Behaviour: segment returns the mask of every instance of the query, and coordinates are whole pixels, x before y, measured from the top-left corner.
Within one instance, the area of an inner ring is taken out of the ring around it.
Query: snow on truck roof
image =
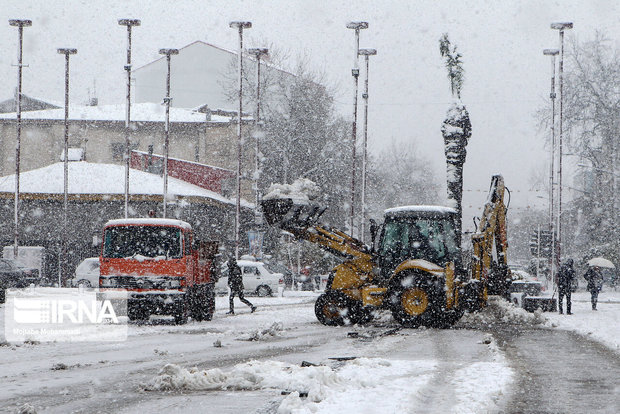
[[[442,206],[418,205],[413,205],[409,206],[403,206],[386,209],[384,212],[385,215],[390,215],[412,213],[425,213],[448,214],[456,214],[457,210],[453,208]]]
[[[112,226],[129,226],[133,225],[146,226],[171,226],[180,227],[184,229],[191,230],[191,225],[184,221],[175,219],[159,218],[129,218],[127,219],[117,219],[109,220],[105,225],[105,227]]]

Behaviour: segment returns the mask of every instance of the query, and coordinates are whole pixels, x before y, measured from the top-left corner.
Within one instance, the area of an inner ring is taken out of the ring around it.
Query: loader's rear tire
[[[188,319],[188,312],[187,305],[184,301],[179,303],[178,303],[176,307],[173,312],[174,322],[177,325],[183,325],[187,323]]]
[[[360,303],[351,299],[342,293],[334,291],[330,291],[319,296],[315,304],[315,314],[320,322],[325,325],[332,326],[352,325],[358,323],[363,319],[364,315],[362,311]]]
[[[439,326],[441,318],[440,296],[437,292],[437,289],[429,282],[422,280],[416,280],[414,276],[406,276],[400,280],[409,280],[408,284],[397,282],[392,286],[388,295],[389,300],[393,317],[402,325],[409,328],[416,328],[420,326]]]

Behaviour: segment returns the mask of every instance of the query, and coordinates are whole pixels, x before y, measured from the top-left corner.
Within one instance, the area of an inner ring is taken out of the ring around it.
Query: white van
[[[237,263],[241,270],[244,287],[244,293],[256,294],[259,296],[271,296],[278,291],[279,287],[284,287],[284,277],[282,273],[271,273],[262,262],[251,261],[247,260],[238,260]],[[222,275],[216,283],[215,287],[216,293],[221,293],[228,292],[228,267],[226,262],[222,266]]]

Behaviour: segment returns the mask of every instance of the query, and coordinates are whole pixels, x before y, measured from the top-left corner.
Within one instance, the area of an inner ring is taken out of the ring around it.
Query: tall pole
[[[20,157],[21,135],[21,110],[22,88],[22,73],[23,63],[22,59],[23,43],[23,28],[31,26],[32,20],[22,20],[12,19],[8,21],[10,26],[18,27],[18,83],[16,97],[17,129],[15,153],[15,185],[14,208],[14,259],[17,259],[18,255],[19,219],[19,207],[20,173]]]
[[[63,156],[64,170],[64,187],[63,210],[63,227],[62,250],[61,270],[58,282],[60,287],[65,286],[68,279],[68,159],[69,137],[69,125],[68,121],[69,111],[69,56],[77,53],[77,49],[59,48],[57,52],[65,55],[65,100],[64,123],[64,152]]]
[[[367,176],[367,152],[368,130],[368,102],[369,94],[368,96],[369,88],[369,56],[374,55],[377,53],[376,49],[360,49],[359,54],[365,57],[366,70],[365,73],[365,88],[362,96],[364,100],[364,122],[363,145],[362,174],[361,214],[361,225],[360,238],[362,242],[365,240],[366,228],[366,198]]]
[[[241,172],[242,142],[242,114],[243,104],[242,100],[243,90],[243,83],[242,79],[243,69],[243,61],[242,57],[243,47],[243,29],[252,27],[252,23],[243,21],[234,21],[229,23],[229,27],[238,29],[239,38],[238,61],[238,101],[239,101],[237,125],[237,160],[236,183],[236,207],[234,229],[235,227],[235,257],[237,260],[239,256],[240,238],[240,209],[241,187]]]
[[[164,100],[166,107],[165,133],[164,150],[164,160],[163,179],[164,183],[163,194],[163,217],[167,218],[167,208],[168,186],[168,170],[169,148],[169,138],[170,132],[169,119],[171,99],[170,94],[171,61],[171,55],[178,55],[178,49],[160,49],[159,53],[166,56],[167,64],[166,93]]]
[[[352,73],[354,84],[353,116],[352,127],[352,158],[351,181],[351,193],[350,216],[350,222],[349,224],[351,237],[353,236],[354,230],[355,208],[355,193],[356,149],[357,123],[357,112],[358,90],[359,66],[359,36],[360,30],[368,28],[368,22],[351,22],[346,25],[347,28],[355,30],[355,49]]]
[[[256,108],[255,123],[257,131],[255,135],[255,172],[254,176],[255,184],[255,224],[258,226],[262,224],[260,208],[260,191],[259,187],[260,167],[260,140],[262,136],[262,127],[263,125],[260,116],[261,103],[260,84],[260,64],[261,56],[268,54],[268,48],[253,48],[248,50],[249,53],[255,56],[257,65],[257,70],[256,74],[257,78],[256,89]]]
[[[126,112],[125,133],[125,152],[124,156],[125,166],[125,186],[124,209],[124,215],[126,219],[128,217],[129,185],[130,148],[130,123],[131,101],[131,35],[133,26],[140,26],[141,22],[137,19],[119,19],[118,24],[127,27],[128,42],[127,43],[127,61],[124,67],[127,74]]]
[[[558,206],[557,229],[557,238],[558,236],[556,260],[559,267],[561,261],[562,239],[562,173],[563,139],[563,68],[564,46],[564,29],[573,29],[573,23],[566,22],[564,23],[552,23],[550,28],[559,30],[560,46],[559,77],[559,90],[560,94],[559,109],[559,113],[558,160]]]
[[[550,158],[549,197],[549,215],[550,219],[549,224],[549,229],[551,236],[551,249],[549,261],[550,275],[552,281],[555,273],[556,266],[555,243],[556,239],[554,229],[555,229],[554,220],[554,192],[555,160],[555,101],[556,97],[555,88],[555,69],[556,57],[559,53],[559,49],[545,49],[542,54],[551,56],[551,69],[552,73],[551,80],[551,86],[550,97],[552,105],[551,139]]]

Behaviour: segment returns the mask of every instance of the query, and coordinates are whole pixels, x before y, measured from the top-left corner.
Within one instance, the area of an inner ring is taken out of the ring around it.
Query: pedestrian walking
[[[603,276],[600,267],[596,266],[591,266],[584,275],[584,279],[588,282],[587,286],[587,290],[591,292],[591,298],[592,310],[596,310],[597,305],[598,295],[602,288],[603,280]]]
[[[244,288],[242,275],[241,270],[237,263],[235,258],[231,258],[228,262],[228,285],[230,289],[229,302],[229,310],[228,314],[234,314],[234,296],[237,295],[242,302],[251,308],[252,314],[257,308],[250,302],[244,298],[244,294],[243,292]]]
[[[566,305],[567,315],[571,315],[571,288],[573,280],[575,276],[575,272],[573,268],[573,260],[569,258],[562,264],[558,273],[557,283],[558,285],[558,303],[559,313],[563,315],[563,298],[566,297]]]

